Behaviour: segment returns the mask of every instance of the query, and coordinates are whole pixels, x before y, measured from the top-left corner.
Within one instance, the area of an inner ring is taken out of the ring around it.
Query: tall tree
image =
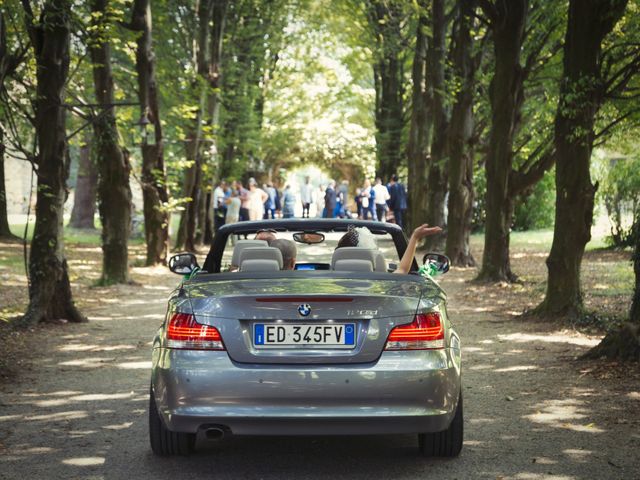
[[[128,155],[120,145],[116,121],[114,99],[114,82],[111,64],[110,34],[113,23],[113,15],[110,9],[109,0],[91,0],[91,34],[89,48],[92,65],[96,100],[101,110],[93,120],[94,137],[99,177],[98,187],[99,209],[102,226],[102,238],[103,264],[101,280],[102,284],[125,283],[129,281],[128,264],[128,242],[130,230],[132,198],[129,180],[130,166]]]
[[[457,19],[453,35],[454,46],[453,51],[453,71],[457,88],[453,102],[448,133],[448,183],[449,191],[446,248],[445,252],[456,266],[474,266],[475,262],[469,247],[474,194],[473,183],[473,166],[474,154],[472,142],[474,120],[473,115],[473,108],[475,84],[475,73],[479,63],[481,50],[476,59],[472,55],[473,44],[471,33],[475,11],[475,0],[463,0],[458,3]]]
[[[98,174],[92,153],[91,136],[88,129],[85,134],[83,143],[80,146],[80,150],[76,186],[74,196],[74,202],[69,222],[69,226],[74,228],[95,229],[94,222],[96,199],[96,193],[98,178]]]
[[[516,147],[515,142],[524,120],[523,109],[525,102],[525,83],[534,73],[539,74],[542,66],[546,65],[557,51],[551,41],[558,28],[557,11],[559,3],[539,0],[516,0],[507,2],[482,0],[479,4],[486,17],[493,40],[494,60],[493,75],[489,90],[491,113],[491,126],[485,164],[487,185],[486,204],[485,243],[482,268],[478,279],[492,281],[513,281],[517,277],[511,270],[509,254],[509,244],[514,205],[517,196],[527,193],[553,165],[555,157],[553,147],[548,138],[538,132],[531,121],[527,121],[527,132],[522,134],[521,144]],[[549,86],[541,83],[536,86],[537,91],[545,92]],[[532,150],[525,158],[521,158],[524,150]],[[546,122],[542,122],[540,130],[546,129]],[[541,108],[540,103],[532,108]]]
[[[223,41],[229,0],[215,0],[212,7],[208,70],[207,75],[208,89],[207,110],[208,122],[211,142],[216,147],[209,150],[217,152],[219,123],[220,123],[220,90],[222,86],[222,63]],[[208,244],[213,240],[213,216],[212,193],[213,187],[212,182],[214,175],[210,174],[207,178],[202,178],[206,183],[202,187],[207,193],[201,196],[202,201],[200,206],[198,234],[196,240]]]
[[[401,162],[402,156],[402,133],[404,126],[404,108],[403,104],[404,88],[404,54],[402,29],[403,17],[402,3],[397,0],[366,0],[366,9],[369,25],[372,32],[375,46],[373,68],[375,92],[375,110],[377,163],[376,174],[386,181],[397,169]]]
[[[412,229],[423,222],[426,199],[424,186],[427,180],[427,161],[433,124],[430,112],[426,80],[427,54],[428,39],[427,34],[429,24],[427,0],[419,0],[417,9],[418,19],[416,28],[415,47],[412,68],[412,85],[411,112],[407,150],[408,182],[409,206],[408,219]]]
[[[445,74],[447,57],[446,50],[446,38],[448,21],[445,11],[445,0],[432,0],[431,9],[431,39],[427,48],[427,70],[426,77],[428,96],[433,124],[430,152],[427,162],[426,204],[425,221],[430,225],[444,226],[447,220],[445,213],[445,201],[447,190],[447,133],[449,126],[449,113],[447,107],[448,100],[446,96]],[[445,235],[443,233],[425,238],[425,248],[434,251],[444,250]]]
[[[190,163],[183,176],[183,197],[189,199],[181,215],[175,249],[183,248],[189,251],[195,251],[198,207],[202,193],[202,148],[203,124],[206,118],[208,59],[210,31],[210,23],[214,0],[203,0],[197,4],[197,11],[198,29],[194,44],[195,69],[197,74],[192,81],[192,85],[198,96],[195,117],[186,138],[186,156]]]
[[[556,207],[553,244],[547,262],[549,274],[545,299],[538,309],[540,313],[568,316],[580,315],[583,309],[583,300],[580,282],[580,269],[586,243],[590,240],[596,186],[592,183],[590,175],[590,162],[594,138],[595,119],[607,92],[607,79],[603,77],[601,59],[603,41],[622,16],[628,0],[570,0],[564,48],[563,69],[559,104],[556,114],[554,140],[557,162],[556,171]]]
[[[509,234],[513,206],[509,199],[509,176],[511,169],[513,152],[513,142],[518,119],[519,110],[523,100],[520,57],[524,37],[528,0],[513,0],[508,2],[497,1],[495,3],[484,2],[480,4],[490,21],[493,38],[495,61],[495,68],[490,89],[491,115],[491,127],[486,164],[487,187],[485,244],[482,268],[480,275],[481,279],[510,281],[515,278],[511,271],[509,257]]]
[[[29,325],[42,321],[52,321],[60,319],[76,322],[86,321],[73,303],[69,280],[67,263],[64,253],[63,228],[63,206],[66,199],[66,182],[69,171],[66,134],[66,112],[64,104],[65,90],[69,67],[71,0],[46,0],[37,22],[30,1],[22,0],[26,21],[36,62],[36,74],[37,86],[35,100],[35,122],[38,150],[35,160],[38,170],[36,219],[29,262],[29,306],[20,323]]]
[[[23,59],[27,51],[25,47],[15,52],[8,51],[7,36],[4,12],[0,9],[0,94],[4,97],[6,93],[4,84],[6,78],[14,72]],[[2,125],[0,125],[0,239],[7,241],[14,241],[20,239],[12,233],[9,227],[7,212],[7,204],[4,163],[5,155],[5,131]]]
[[[153,143],[148,143],[146,133],[142,147],[142,170],[141,179],[145,228],[146,250],[146,265],[166,264],[169,238],[168,192],[166,186],[166,176],[164,158],[163,133],[159,110],[158,89],[155,70],[156,66],[152,36],[152,22],[150,0],[134,0],[130,28],[137,33],[136,66],[141,117],[140,121],[144,128],[150,123],[153,127]]]

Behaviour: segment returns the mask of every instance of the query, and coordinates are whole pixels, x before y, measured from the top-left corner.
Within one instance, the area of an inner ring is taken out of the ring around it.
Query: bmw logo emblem
[[[298,312],[300,315],[304,317],[308,316],[311,312],[311,308],[309,304],[302,304],[298,306]]]

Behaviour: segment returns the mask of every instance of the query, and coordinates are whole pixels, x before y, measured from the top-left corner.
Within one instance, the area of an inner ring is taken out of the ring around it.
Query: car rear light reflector
[[[416,314],[412,323],[395,327],[390,332],[386,343],[385,350],[413,350],[436,349],[443,349],[445,345],[444,336],[444,328],[440,314],[436,312]]]
[[[169,321],[166,332],[166,345],[170,348],[181,349],[204,350],[225,350],[219,331],[214,327],[198,323],[192,314],[182,313],[173,313]]]

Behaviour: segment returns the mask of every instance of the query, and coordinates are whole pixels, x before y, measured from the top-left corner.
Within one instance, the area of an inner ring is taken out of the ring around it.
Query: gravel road
[[[374,478],[415,479],[419,478],[458,479],[640,479],[640,386],[621,374],[603,374],[602,364],[578,362],[573,359],[596,341],[590,338],[521,319],[488,308],[484,288],[467,285],[472,271],[454,270],[441,281],[450,294],[450,312],[462,336],[465,408],[465,442],[461,457],[451,460],[421,459],[417,454],[417,439],[413,436],[347,437],[268,437],[230,438],[218,443],[199,444],[198,452],[186,458],[157,459],[151,454],[147,437],[147,411],[151,339],[163,316],[166,296],[177,278],[158,270],[135,269],[134,276],[142,285],[113,287],[109,298],[102,299],[103,306],[89,313],[91,323],[48,327],[35,333],[32,368],[25,370],[13,384],[0,387],[0,479],[134,479],[141,478],[168,479],[309,479]]]

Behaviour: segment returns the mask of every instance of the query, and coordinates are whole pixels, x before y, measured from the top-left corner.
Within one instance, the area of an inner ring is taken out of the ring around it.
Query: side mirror
[[[190,274],[197,268],[199,268],[195,255],[191,253],[179,253],[171,257],[168,263],[169,268],[171,272],[182,275],[186,275]]]
[[[435,269],[437,273],[442,274],[448,272],[450,267],[450,262],[449,258],[445,255],[440,254],[436,253],[426,253],[423,258],[423,265],[432,265]]]

